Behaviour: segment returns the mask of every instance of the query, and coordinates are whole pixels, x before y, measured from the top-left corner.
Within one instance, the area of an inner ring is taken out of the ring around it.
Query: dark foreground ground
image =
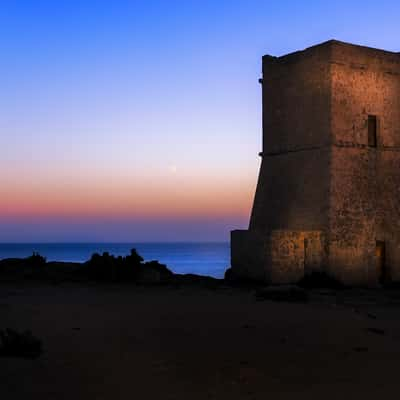
[[[210,288],[198,286],[150,287],[130,285],[88,285],[68,283],[57,285],[34,283],[0,283],[0,328],[29,329],[43,341],[44,354],[35,360],[0,358],[0,398],[5,399],[283,399],[358,399],[397,398],[400,390],[400,292],[348,290],[342,291],[311,291],[310,303],[300,304],[257,301],[253,290],[221,286]]]

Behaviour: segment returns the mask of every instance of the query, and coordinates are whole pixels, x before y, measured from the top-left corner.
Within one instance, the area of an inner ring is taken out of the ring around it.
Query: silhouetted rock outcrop
[[[120,256],[116,257],[106,252],[101,255],[97,254],[93,254],[91,258],[86,264],[87,270],[90,278],[101,281],[132,281],[140,283],[157,283],[166,282],[175,275],[163,264],[161,264],[157,261],[143,262],[144,260],[133,248],[129,255],[125,257]]]
[[[8,276],[9,278],[20,279],[42,278],[45,274],[46,260],[44,257],[39,254],[34,252],[32,255],[26,258],[16,259],[18,258],[13,258],[0,260],[0,274],[3,276]]]
[[[138,281],[141,283],[161,283],[170,281],[173,278],[174,274],[168,269],[166,265],[161,264],[157,261],[151,261],[143,264],[140,270]]]
[[[84,263],[46,262],[45,258],[39,254],[34,252],[32,256],[22,259],[6,259],[0,260],[0,279],[5,280],[22,280],[26,279],[31,280],[49,280],[53,282],[59,282],[71,280],[76,281],[80,281],[91,280],[105,282],[126,282],[149,283],[162,283],[169,282],[175,275],[165,265],[155,261],[144,262],[143,257],[139,255],[135,249],[132,249],[128,255],[124,257],[120,256],[115,256],[105,252],[101,255],[96,253],[91,256],[90,260]]]
[[[224,284],[224,280],[210,277],[192,274],[181,275],[175,274],[165,265],[155,260],[145,262],[143,257],[133,248],[127,256],[115,256],[107,252],[102,254],[94,253],[88,261],[83,263],[59,262],[46,262],[46,259],[37,253],[27,258],[21,259],[6,259],[0,260],[0,281],[11,281],[32,280],[49,281],[55,284],[71,281],[78,282],[94,281],[104,283],[112,282],[146,284],[168,284],[177,287],[181,285],[197,285],[214,288]]]
[[[229,268],[225,271],[224,276],[224,280],[228,281],[229,282],[234,280],[233,272],[232,268]]]

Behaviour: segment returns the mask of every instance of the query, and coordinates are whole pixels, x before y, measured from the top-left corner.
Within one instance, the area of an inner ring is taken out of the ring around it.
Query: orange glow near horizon
[[[167,179],[145,180],[137,181],[131,184],[125,179],[103,181],[99,179],[90,181],[82,179],[78,181],[29,181],[14,183],[9,181],[0,198],[0,217],[9,217],[18,219],[37,217],[67,217],[90,218],[102,217],[121,218],[171,218],[203,217],[207,218],[231,216],[248,216],[250,211],[256,183],[249,181],[224,180],[215,178],[207,179],[200,177],[189,178],[174,176]]]

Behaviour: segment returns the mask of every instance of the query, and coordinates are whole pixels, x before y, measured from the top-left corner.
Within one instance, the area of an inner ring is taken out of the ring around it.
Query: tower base
[[[274,230],[267,234],[248,230],[233,230],[231,234],[231,258],[232,276],[236,279],[257,281],[275,284],[289,284],[296,283],[307,274],[323,271],[326,260],[325,239],[322,231],[308,231]]]

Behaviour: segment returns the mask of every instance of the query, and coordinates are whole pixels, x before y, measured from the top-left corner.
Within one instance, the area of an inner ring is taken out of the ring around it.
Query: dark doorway
[[[371,147],[377,147],[377,117],[374,115],[369,115],[368,118],[368,145]]]
[[[379,282],[379,283],[383,283],[387,280],[386,259],[386,255],[385,242],[383,241],[376,241],[376,260],[377,274]]]
[[[322,246],[320,237],[309,237],[304,239],[304,266],[305,274],[309,274],[315,271],[319,271],[321,267],[322,261]]]

